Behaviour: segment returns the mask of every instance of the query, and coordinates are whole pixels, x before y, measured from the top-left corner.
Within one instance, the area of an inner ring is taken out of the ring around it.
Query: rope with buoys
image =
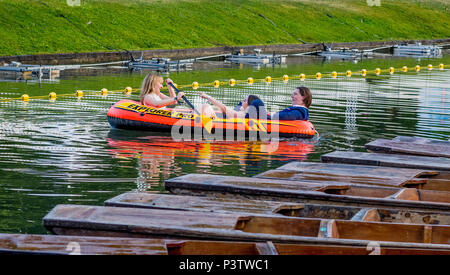
[[[335,79],[339,76],[343,76],[350,78],[353,76],[358,76],[365,77],[370,74],[378,76],[385,72],[392,76],[396,72],[408,73],[409,69],[406,65],[401,68],[390,67],[387,69],[383,69],[377,68],[374,70],[363,69],[358,72],[353,72],[350,70],[340,73],[335,71],[323,74],[320,71],[313,75],[300,74],[295,76],[284,75],[280,77],[275,77],[267,76],[263,79],[255,79],[251,77],[245,80],[240,80],[230,79],[227,81],[223,81],[215,80],[209,83],[203,83],[193,82],[192,84],[180,85],[175,84],[176,87],[181,89],[186,88],[191,88],[195,90],[201,87],[211,87],[218,88],[224,85],[234,86],[238,84],[246,83],[251,86],[255,83],[262,82],[269,85],[273,81],[281,80],[285,83],[292,79],[296,79],[304,82],[307,79],[313,79],[320,80],[327,77]],[[99,91],[88,91],[78,90],[74,93],[57,95],[54,91],[48,95],[38,96],[29,96],[28,94],[24,94],[20,97],[16,98],[0,98],[0,102],[7,102],[15,100],[29,101],[33,99],[48,99],[54,102],[57,98],[74,96],[80,100],[80,99],[86,95],[99,95],[106,97],[110,93],[114,94],[121,93],[125,95],[131,95],[133,91],[140,91],[139,88],[126,87],[126,88],[119,90],[108,90],[104,87]],[[430,71],[436,68],[441,71],[450,67],[450,65],[446,65],[441,63],[436,66],[430,64],[425,67]],[[413,70],[417,73],[421,71],[421,65],[416,65]],[[167,90],[166,86],[161,90]]]

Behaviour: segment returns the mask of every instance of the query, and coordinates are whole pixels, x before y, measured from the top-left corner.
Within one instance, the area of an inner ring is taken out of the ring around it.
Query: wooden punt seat
[[[363,208],[365,209],[361,209],[357,214],[353,216],[351,220],[354,221],[360,221],[371,222],[369,221],[377,222],[381,222],[382,220],[379,213],[377,209],[371,208]]]
[[[400,190],[392,196],[388,196],[387,198],[390,198],[398,200],[421,201],[432,201],[436,203],[450,203],[450,199],[449,192],[438,192],[430,190],[427,190],[427,193],[422,190],[417,189],[413,188],[405,188]]]
[[[420,196],[418,190],[413,188],[406,188],[402,189],[395,194],[391,196],[387,197],[390,198],[400,200],[407,200],[420,201]]]

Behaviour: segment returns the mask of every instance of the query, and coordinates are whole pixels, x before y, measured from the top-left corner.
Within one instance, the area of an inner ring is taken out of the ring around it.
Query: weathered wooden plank
[[[20,254],[78,254],[82,255],[105,254],[111,255],[115,254],[124,255],[168,255],[164,240],[125,238],[118,238],[114,239],[102,237],[68,236],[38,235],[10,234],[0,234],[0,252]]]
[[[394,141],[405,142],[420,144],[433,144],[446,146],[450,146],[450,141],[441,140],[426,138],[419,137],[403,136],[398,136],[393,139]]]
[[[195,239],[266,242],[270,241],[278,243],[299,243],[341,245],[367,245],[372,241],[378,241],[381,247],[394,247],[450,250],[450,226],[432,225],[393,224],[372,222],[334,221],[332,238],[317,238],[320,229],[321,219],[292,218],[267,216],[242,216],[231,214],[225,214],[169,210],[71,205],[58,205],[44,217],[43,221],[46,228],[57,234],[71,234],[116,236],[157,237]],[[424,244],[424,227],[431,228],[431,244]]]
[[[254,176],[260,178],[265,178],[289,180],[314,181],[318,181],[322,182],[329,181],[337,181],[345,183],[364,184],[400,187],[412,187],[429,190],[433,190],[450,191],[450,173],[441,171],[426,170],[402,168],[395,168],[379,166],[360,165],[336,163],[297,162],[296,162],[291,162],[274,170],[270,170]]]
[[[224,197],[224,198],[205,197],[193,196],[169,195],[142,192],[138,193],[134,192],[127,192],[105,201],[105,206],[126,207],[147,208],[156,209],[181,210],[215,212],[235,212],[272,215],[277,212],[285,212],[302,211],[304,204],[269,201],[253,200],[242,200]]]
[[[328,162],[354,164],[381,166],[393,167],[412,168],[436,170],[450,171],[450,158],[437,157],[417,156],[393,154],[370,153],[360,152],[335,151],[321,156],[322,162]]]
[[[268,242],[264,243],[246,242],[208,241],[161,239],[137,238],[114,238],[75,236],[44,235],[0,234],[0,254],[17,255],[63,255],[70,254],[93,255],[204,255],[273,255],[277,253],[282,255],[366,255],[372,252],[363,246],[306,245],[302,244],[285,244]],[[396,255],[400,254],[417,255],[450,255],[450,250],[446,250],[395,248],[381,248],[380,255]]]
[[[395,153],[416,155],[436,157],[450,157],[450,145],[444,145],[433,143],[424,143],[404,142],[396,140],[378,139],[364,145],[368,151],[387,153]]]
[[[194,174],[190,174],[168,180],[165,183],[165,188],[173,193],[182,194],[200,194],[205,195],[212,194],[219,195],[240,196],[253,199],[274,200],[281,200],[294,202],[313,203],[325,203],[351,206],[380,207],[397,208],[406,209],[410,208],[419,209],[427,209],[437,211],[450,211],[450,197],[448,192],[425,190],[420,190],[421,201],[397,200],[389,197],[402,190],[398,188],[364,185],[348,185],[340,183],[326,184],[322,184],[307,182],[238,177],[212,175]]]
[[[145,193],[137,193],[132,192],[122,194],[104,202],[106,206],[158,209],[196,211],[205,212],[236,213],[257,215],[261,214],[268,215],[279,215],[293,217],[318,218],[328,219],[349,220],[354,218],[362,209],[361,207],[341,206],[337,205],[294,203],[275,201],[253,200],[248,199],[222,198],[199,196],[187,196]],[[411,209],[400,210],[383,208],[384,209],[372,209],[379,212],[379,222],[413,223],[422,224],[437,224],[450,225],[450,213],[436,213]]]

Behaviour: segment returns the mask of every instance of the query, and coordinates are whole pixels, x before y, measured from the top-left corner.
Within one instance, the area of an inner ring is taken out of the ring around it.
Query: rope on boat
[[[264,82],[269,85],[273,80],[287,82],[291,79],[298,79],[302,81],[309,79],[314,79],[319,80],[326,77],[336,78],[339,76],[344,76],[348,78],[355,76],[365,77],[369,74],[373,74],[377,76],[386,73],[393,75],[396,71],[405,73],[409,71],[410,69],[418,73],[422,70],[421,65],[416,65],[415,67],[409,68],[405,66],[398,68],[391,67],[387,69],[376,68],[375,70],[369,70],[363,69],[358,72],[353,72],[349,70],[340,73],[335,71],[325,74],[318,72],[313,75],[309,75],[301,74],[293,76],[284,75],[280,77],[274,77],[268,76],[263,79],[254,79],[251,77],[245,80],[240,80],[230,79],[227,81],[221,81],[217,80],[207,83],[202,83],[194,82],[191,84],[180,85],[174,84],[178,88],[191,88],[195,90],[201,87],[212,87],[217,88],[224,85],[234,86],[237,84],[247,83],[249,85],[259,82]],[[0,102],[7,102],[16,100],[29,101],[33,99],[48,99],[51,101],[55,101],[57,97],[72,97],[74,96],[80,99],[85,95],[97,95],[106,96],[110,93],[121,93],[125,95],[131,95],[133,91],[140,91],[140,88],[125,87],[125,89],[117,90],[108,90],[104,87],[99,91],[78,90],[74,93],[62,94],[57,95],[56,93],[52,92],[48,95],[36,96],[30,96],[24,93],[21,97],[13,98],[0,98]],[[425,69],[430,71],[437,67],[440,72],[450,67],[450,65],[441,64],[437,65],[437,66],[430,64]],[[167,90],[166,86],[161,90]]]

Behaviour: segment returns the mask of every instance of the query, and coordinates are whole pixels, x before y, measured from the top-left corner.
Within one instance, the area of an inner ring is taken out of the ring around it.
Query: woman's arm
[[[144,98],[144,105],[151,106],[158,108],[161,108],[166,106],[169,105],[177,103],[177,100],[180,100],[181,98],[184,94],[185,93],[181,92],[176,96],[178,97],[168,97],[165,95],[163,96],[167,97],[158,101],[155,101],[154,98],[153,98],[148,95],[147,94]]]
[[[168,77],[165,81],[169,91],[170,97],[176,97],[176,93],[171,85],[168,84],[170,83],[174,84],[174,82],[169,78]]]

